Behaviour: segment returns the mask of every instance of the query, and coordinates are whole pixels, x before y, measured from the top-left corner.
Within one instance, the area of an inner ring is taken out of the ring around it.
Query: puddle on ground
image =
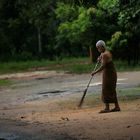
[[[33,101],[41,99],[44,99],[44,97],[49,98],[57,96],[63,96],[64,94],[68,94],[68,91],[64,90],[53,90],[49,91],[45,91],[39,92],[35,94],[33,94],[30,96],[27,97],[29,98],[25,101]]]
[[[57,94],[61,95],[59,94],[67,91],[63,90],[65,91],[59,90],[54,90],[52,91],[48,91],[37,93],[40,95],[45,95],[53,93]]]
[[[0,140],[15,140],[19,138],[20,137],[16,135],[11,133],[0,133]]]

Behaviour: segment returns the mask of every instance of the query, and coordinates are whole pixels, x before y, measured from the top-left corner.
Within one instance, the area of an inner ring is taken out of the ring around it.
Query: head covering
[[[97,40],[96,47],[102,46],[100,47],[106,47],[106,45],[104,41],[103,40],[99,40],[98,42]]]

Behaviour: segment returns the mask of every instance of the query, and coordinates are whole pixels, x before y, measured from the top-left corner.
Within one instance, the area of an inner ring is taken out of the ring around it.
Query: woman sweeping
[[[101,54],[98,59],[101,63],[101,67],[94,72],[92,72],[92,76],[101,71],[103,71],[102,88],[102,99],[105,104],[105,109],[100,111],[99,113],[104,113],[120,111],[120,109],[117,98],[116,91],[117,74],[112,60],[112,56],[110,52],[106,50],[106,46],[104,41],[103,40],[99,40],[96,44],[96,46],[98,50]],[[114,103],[115,106],[116,107],[110,110],[109,104],[111,103]]]

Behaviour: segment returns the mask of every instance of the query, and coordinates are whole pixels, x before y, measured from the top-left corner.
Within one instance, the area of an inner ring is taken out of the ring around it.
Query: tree
[[[73,44],[78,42],[80,43],[82,39],[83,34],[85,34],[85,33],[91,25],[90,16],[87,11],[87,9],[81,6],[82,7],[77,6],[73,6],[66,4],[62,3],[58,3],[58,8],[56,9],[56,13],[57,17],[60,21],[60,24],[58,28],[58,33],[59,33],[57,38],[59,38],[60,39],[60,36],[64,38],[61,38],[64,39],[70,42],[70,44]],[[80,44],[83,45],[84,45],[84,43]],[[62,40],[58,40],[60,41]]]
[[[102,39],[106,41],[114,54],[114,52],[118,52],[121,55],[114,57],[124,59],[124,55],[128,50],[129,54],[125,59],[127,59],[129,63],[137,64],[139,60],[140,46],[139,36],[140,32],[140,1],[132,0],[118,1],[120,0],[93,0],[95,1],[87,0],[42,0],[38,1],[34,0],[0,0],[0,59],[4,58],[9,59],[13,58],[16,60],[25,60],[33,58],[37,58],[39,56],[46,58],[52,59],[59,56],[84,56],[90,53],[90,62],[95,61],[98,54],[95,45],[97,40]]]
[[[42,54],[42,32],[43,28],[48,28],[46,27],[47,23],[47,17],[46,19],[48,12],[48,8],[50,4],[50,1],[46,0],[42,0],[38,1],[32,0],[32,2],[27,0],[28,1],[25,1],[21,2],[21,0],[18,4],[22,7],[22,10],[20,14],[22,19],[24,20],[28,20],[29,24],[30,24],[35,27],[37,31],[38,41],[38,51],[40,57]]]
[[[7,56],[12,56],[16,53],[20,53],[21,49],[21,45],[22,41],[21,39],[16,39],[23,35],[24,34],[20,34],[21,29],[20,28],[20,22],[19,18],[18,9],[15,8],[16,0],[1,0],[0,3],[0,16],[1,20],[0,23],[1,37],[3,38],[0,38],[1,42],[1,55],[2,57]],[[4,53],[2,53],[3,52],[4,50]]]
[[[57,38],[59,38],[58,42],[61,42],[65,40],[69,42],[71,43],[69,44],[79,43],[84,48],[85,46],[89,48],[90,62],[91,64],[93,61],[93,52],[92,48],[96,48],[92,45],[96,43],[99,33],[98,29],[100,29],[104,28],[103,23],[102,25],[102,20],[100,20],[103,14],[101,10],[97,10],[96,8],[92,7],[88,8],[81,6],[73,6],[66,4],[62,3],[58,3],[58,8],[56,9],[56,13],[57,17],[60,21],[60,23],[58,29],[58,34]],[[96,49],[94,49],[94,60],[96,57],[97,53]]]
[[[139,38],[140,30],[140,1],[132,0],[134,1],[128,1],[124,3],[123,1],[120,2],[120,6],[121,10],[118,17],[118,22],[122,29],[123,35],[126,37],[128,44],[127,50],[128,54],[127,60],[130,65],[132,61],[134,65],[137,64],[138,64],[140,51],[140,42]]]

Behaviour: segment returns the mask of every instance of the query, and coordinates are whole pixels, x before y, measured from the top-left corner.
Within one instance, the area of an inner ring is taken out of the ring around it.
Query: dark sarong
[[[108,63],[104,66],[103,72],[102,91],[102,99],[104,103],[115,103],[117,102],[116,91],[116,89],[117,75],[114,65],[112,61]]]

